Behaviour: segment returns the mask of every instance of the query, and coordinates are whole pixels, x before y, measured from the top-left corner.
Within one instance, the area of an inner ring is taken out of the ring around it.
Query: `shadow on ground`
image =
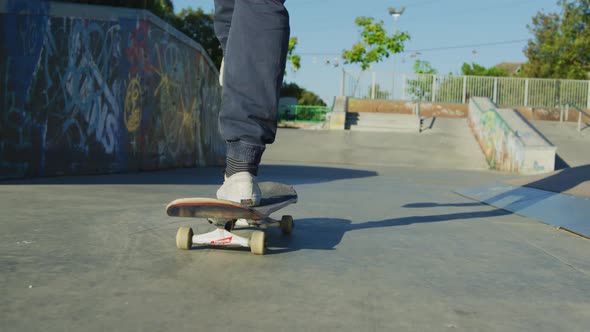
[[[144,172],[101,175],[67,176],[0,181],[0,185],[41,185],[45,184],[52,185],[134,185],[142,184],[159,185],[220,185],[223,180],[223,167],[208,167],[206,168],[191,168]],[[344,179],[350,179],[376,176],[379,174],[373,171],[333,167],[328,167],[297,165],[261,165],[259,172],[259,181],[275,181],[295,185],[329,182]]]
[[[497,209],[486,211],[464,212],[438,215],[405,217],[375,221],[371,221],[360,223],[353,223],[349,220],[344,219],[326,218],[312,218],[296,220],[296,226],[292,235],[288,236],[282,236],[278,230],[273,229],[267,238],[267,244],[269,248],[266,253],[270,255],[307,249],[314,250],[334,250],[340,243],[344,235],[348,232],[367,229],[403,226],[425,223],[440,222],[478,218],[496,217],[513,214],[507,211]],[[464,206],[462,205],[453,205],[441,204],[435,206]]]
[[[571,166],[558,154],[556,154],[555,165],[555,170],[567,169]]]

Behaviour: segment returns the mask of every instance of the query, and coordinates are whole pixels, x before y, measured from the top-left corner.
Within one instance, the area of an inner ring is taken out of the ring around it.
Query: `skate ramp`
[[[555,169],[556,148],[523,117],[517,111],[510,109],[499,109],[489,98],[473,97],[469,103],[469,123],[475,137],[491,168],[494,169],[522,174],[539,174],[551,172]]]
[[[517,179],[504,182],[456,190],[457,193],[483,203],[543,222],[590,239],[590,188],[590,165],[586,165],[554,172],[550,174]]]

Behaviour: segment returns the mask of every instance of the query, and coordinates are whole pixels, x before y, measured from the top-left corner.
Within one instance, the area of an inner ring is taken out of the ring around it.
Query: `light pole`
[[[389,13],[394,19],[394,34],[397,33],[397,21],[400,16],[404,13],[405,9],[405,7],[401,7],[397,9],[390,7],[389,9]],[[395,99],[395,72],[396,68],[395,57],[395,53],[392,55],[393,59],[393,63],[392,84],[392,99]]]
[[[404,13],[405,9],[405,7],[401,7],[397,9],[390,7],[389,9],[389,13],[394,19],[394,34],[397,33],[397,22],[399,17]],[[394,52],[393,59],[393,63],[394,71],[395,73],[395,54]]]

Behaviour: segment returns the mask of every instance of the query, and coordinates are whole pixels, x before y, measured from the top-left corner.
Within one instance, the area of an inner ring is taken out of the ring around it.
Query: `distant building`
[[[503,62],[496,65],[495,68],[500,69],[505,69],[508,73],[509,76],[515,76],[521,72],[523,63],[511,62]]]

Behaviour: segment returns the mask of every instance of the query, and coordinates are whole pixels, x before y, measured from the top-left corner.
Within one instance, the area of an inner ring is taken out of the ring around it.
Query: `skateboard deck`
[[[175,200],[166,206],[166,211],[169,216],[176,217],[187,217],[217,219],[246,219],[255,221],[264,219],[274,212],[286,206],[297,202],[297,194],[293,187],[281,183],[273,182],[261,182],[259,185],[262,196],[260,202],[257,206],[250,207],[233,202],[224,200],[209,198],[184,198]]]
[[[261,231],[254,231],[248,239],[232,233],[235,226],[274,227],[280,227],[283,234],[291,234],[293,227],[293,218],[287,215],[278,220],[271,218],[270,214],[284,207],[297,202],[298,196],[293,187],[278,182],[260,182],[261,198],[260,203],[256,206],[247,206],[229,201],[210,198],[183,198],[175,200],[168,204],[166,208],[167,215],[173,217],[181,217],[202,218],[217,226],[217,230],[205,234],[194,235],[191,227],[180,227],[177,232],[176,239],[177,249],[191,249],[193,244],[224,246],[235,246],[250,247],[252,253],[262,255],[265,251],[265,233]]]

